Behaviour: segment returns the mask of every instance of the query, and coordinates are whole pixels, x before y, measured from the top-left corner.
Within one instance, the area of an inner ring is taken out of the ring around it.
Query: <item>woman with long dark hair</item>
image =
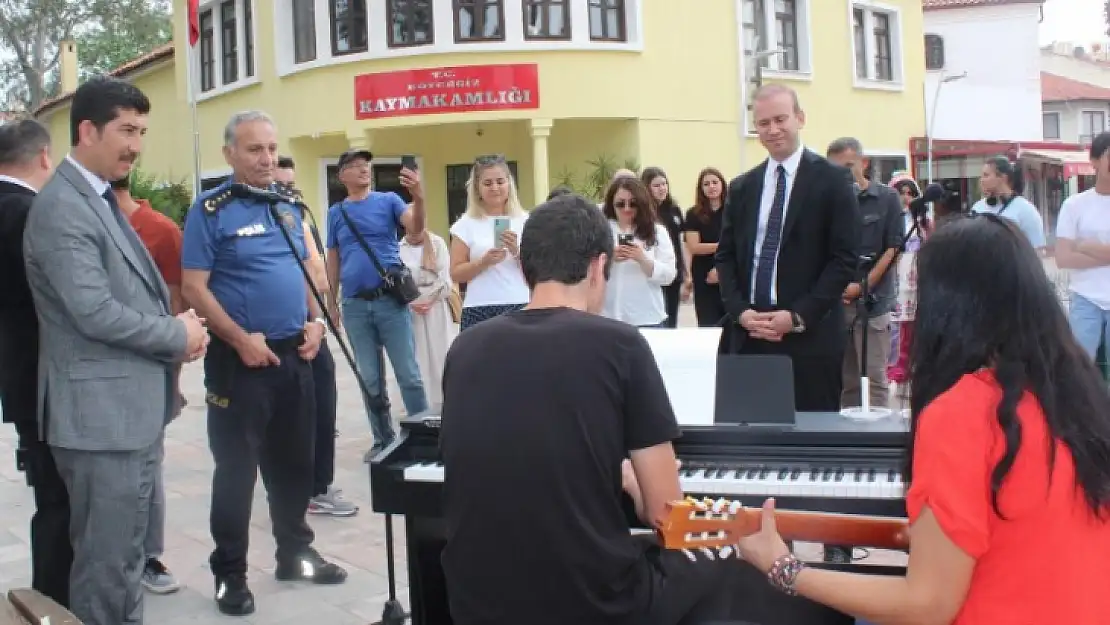
[[[681,239],[684,228],[684,222],[682,210],[673,199],[669,187],[669,181],[664,171],[658,167],[646,167],[641,174],[641,180],[648,189],[656,203],[657,220],[665,227],[670,237],[675,254],[677,275],[672,283],[663,286],[663,290],[667,317],[663,325],[671,329],[677,327],[679,304],[682,299],[682,288],[687,272]]]
[[[774,527],[773,500],[765,504],[762,531],[741,541],[742,556],[767,574],[771,584],[877,625],[901,623],[987,624],[1020,623],[1106,623],[1110,617],[1110,392],[1097,369],[1073,338],[1064,311],[1033,247],[1014,225],[994,215],[953,221],[936,230],[918,254],[918,304],[911,356],[912,416],[906,473],[910,555],[906,577],[861,575],[807,568],[790,555]]]
[[[685,236],[686,248],[690,259],[689,266],[690,270],[684,286],[685,293],[692,292],[698,327],[718,327],[725,315],[724,305],[720,291],[714,257],[720,237],[722,212],[727,193],[727,181],[718,169],[710,167],[702,170],[697,177],[695,205],[688,210],[685,219]]]
[[[980,214],[992,214],[1005,218],[1013,223],[1027,236],[1034,248],[1040,249],[1046,247],[1046,239],[1042,217],[1037,208],[1022,195],[1024,191],[1024,175],[1020,163],[1011,162],[1007,156],[998,155],[988,158],[984,163],[980,179],[980,188],[985,196],[974,204],[971,211]]]

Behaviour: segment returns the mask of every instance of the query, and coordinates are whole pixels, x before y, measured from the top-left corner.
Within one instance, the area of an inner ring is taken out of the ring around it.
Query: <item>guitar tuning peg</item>
[[[733,550],[731,546],[726,545],[718,549],[718,555],[723,559],[727,559],[732,554]]]
[[[729,503],[728,509],[730,514],[734,515],[738,513],[744,507],[741,501],[734,500]]]
[[[715,560],[716,558],[712,550],[708,548],[703,547],[699,549],[710,561]]]
[[[697,558],[696,557],[691,551],[686,549],[682,549],[681,552],[692,562],[696,562]]]
[[[723,498],[721,498],[712,503],[712,512],[716,513],[720,513],[725,507],[729,502]]]
[[[701,511],[705,511],[708,507],[707,500],[703,500],[699,501],[694,501],[693,504],[697,510]]]

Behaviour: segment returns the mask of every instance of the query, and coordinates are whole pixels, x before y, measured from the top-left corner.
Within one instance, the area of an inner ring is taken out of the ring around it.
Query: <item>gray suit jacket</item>
[[[36,198],[28,218],[23,241],[26,269],[40,323],[39,395],[38,412],[44,440],[56,447],[90,451],[135,451],[155,443],[171,416],[175,399],[173,370],[186,351],[186,326],[170,314],[169,291],[144,247],[137,251],[111,210],[78,169],[65,159]]]

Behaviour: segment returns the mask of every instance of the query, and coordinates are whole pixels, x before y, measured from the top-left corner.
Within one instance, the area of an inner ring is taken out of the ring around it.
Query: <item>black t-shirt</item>
[[[723,207],[711,212],[708,219],[704,220],[697,213],[696,209],[692,208],[687,211],[685,219],[685,232],[698,232],[701,243],[719,243],[722,224]],[[691,265],[691,278],[697,284],[704,284],[709,271],[714,268],[714,255],[693,255]]]
[[[620,465],[629,452],[676,439],[680,432],[653,354],[636,327],[568,308],[517,311],[496,317],[458,335],[446,357],[440,445],[445,469],[444,502],[448,541],[442,557],[452,616],[456,625],[588,625],[626,622],[647,605],[652,591],[651,573],[642,548],[631,537],[623,508]]]
[[[686,274],[685,262],[681,244],[682,232],[686,229],[681,209],[672,202],[667,202],[659,206],[658,219],[666,228],[670,237],[676,256],[676,266],[677,270],[676,277],[672,284],[681,284]]]

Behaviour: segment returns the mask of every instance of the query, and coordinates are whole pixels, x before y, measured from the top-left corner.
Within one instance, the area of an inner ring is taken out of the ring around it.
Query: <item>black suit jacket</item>
[[[843,349],[844,329],[841,296],[856,272],[861,227],[857,197],[847,170],[806,149],[799,164],[786,209],[777,267],[777,309],[799,313],[806,327],[805,332],[785,336],[781,347],[785,352],[833,354]],[[750,300],[753,262],[759,252],[755,247],[760,207],[767,165],[766,161],[730,183],[722,221],[722,234],[715,257],[721,291],[728,315],[722,339],[722,352],[737,352],[750,337],[738,324],[741,314],[754,306]]]
[[[29,189],[6,181],[0,181],[0,397],[3,403],[4,422],[30,421],[35,423],[37,410],[38,323],[24,265],[22,242],[25,224],[36,194]]]

